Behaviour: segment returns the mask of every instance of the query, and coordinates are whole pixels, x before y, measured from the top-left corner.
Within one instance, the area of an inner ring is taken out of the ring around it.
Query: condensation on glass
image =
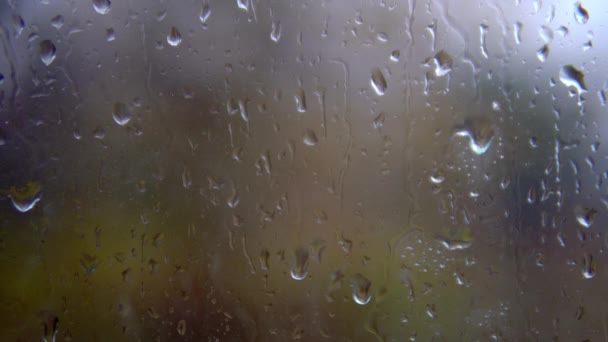
[[[4,276],[0,286],[0,341],[456,341],[603,340],[608,337],[607,186],[606,102],[608,87],[606,8],[602,0],[564,1],[515,0],[505,1],[319,1],[199,0],[195,1],[9,0],[0,2],[0,270]]]

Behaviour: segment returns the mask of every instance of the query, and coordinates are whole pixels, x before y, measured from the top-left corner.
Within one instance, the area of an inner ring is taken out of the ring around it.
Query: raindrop
[[[54,44],[49,40],[43,40],[39,45],[39,50],[41,61],[47,66],[48,66],[55,60],[56,56],[56,48]]]
[[[13,16],[13,28],[15,32],[15,36],[19,36],[22,32],[25,26],[25,23],[22,17],[20,16]]]
[[[584,8],[580,2],[579,1],[576,5],[574,13],[575,19],[579,24],[586,24],[589,19],[589,15],[588,11]]]
[[[442,246],[451,251],[458,250],[462,250],[467,249],[472,245],[472,241],[455,240],[451,240],[442,239],[440,242]]]
[[[550,50],[549,46],[546,44],[545,44],[538,50],[536,54],[539,61],[544,62],[545,62],[549,54]]]
[[[260,253],[259,259],[260,263],[260,268],[263,270],[268,270],[269,268],[269,260],[270,254],[268,250],[267,249],[263,249]]]
[[[102,14],[103,15],[109,13],[111,9],[111,1],[109,0],[92,0],[94,9],[98,14]]]
[[[34,207],[41,198],[42,194],[40,183],[36,182],[28,182],[25,186],[17,188],[13,186],[8,191],[8,195],[15,209],[20,212],[23,213],[27,212],[34,208]]]
[[[400,51],[398,50],[393,50],[390,55],[390,60],[394,62],[398,62],[400,58]]]
[[[357,304],[361,305],[365,305],[369,303],[371,299],[370,289],[371,287],[371,282],[367,278],[360,274],[355,274],[351,280],[350,285],[352,289],[352,295],[353,299]]]
[[[305,145],[310,146],[314,146],[318,143],[318,139],[314,131],[310,129],[306,129],[305,134],[304,132],[303,138],[302,140]]]
[[[492,110],[496,112],[502,111],[500,110],[502,109],[500,103],[497,101],[493,101],[491,105],[492,106]]]
[[[376,93],[377,95],[381,96],[385,94],[387,87],[387,83],[382,72],[379,68],[375,68],[372,70],[370,82],[372,87]]]
[[[249,0],[237,0],[237,4],[238,8],[243,10],[247,12],[249,8]]]
[[[581,273],[585,279],[590,279],[594,278],[597,272],[597,260],[595,259],[594,258],[592,254],[588,253],[583,256],[583,260]]]
[[[188,169],[189,168],[184,167],[181,178],[182,178],[182,185],[185,189],[189,189],[190,188],[192,184],[192,180],[190,172]]]
[[[172,46],[175,47],[181,44],[182,40],[181,34],[179,32],[175,26],[172,26],[169,33],[166,38],[167,39],[167,43]]]
[[[113,107],[113,110],[112,115],[113,119],[118,125],[123,126],[125,125],[131,120],[132,116],[126,104],[125,104],[121,102],[116,102]]]
[[[184,336],[186,332],[186,321],[184,320],[180,320],[177,325],[177,331],[180,336]]]
[[[373,127],[376,129],[383,127],[385,121],[385,117],[384,113],[380,112],[373,120]]]
[[[598,212],[593,208],[586,208],[581,206],[577,206],[575,209],[575,215],[578,223],[582,226],[586,228],[590,228],[593,223],[596,216]]]
[[[93,132],[93,137],[96,139],[101,140],[105,138],[105,131],[102,127],[98,126]]]
[[[51,19],[51,26],[52,26],[57,29],[59,29],[63,26],[65,21],[63,16],[61,15],[57,15]]]
[[[584,73],[572,65],[567,65],[561,68],[559,77],[561,82],[568,87],[574,87],[579,94],[583,92],[587,91],[587,86],[586,86],[584,77],[585,77]]]
[[[270,37],[273,42],[278,43],[281,37],[281,22],[279,21],[273,21],[271,30]]]
[[[306,101],[306,96],[304,90],[299,90],[294,96],[297,111],[301,113],[302,113],[306,112],[307,108]]]
[[[452,70],[453,66],[453,62],[452,58],[445,50],[441,50],[435,55],[434,59],[436,66],[435,70],[435,74],[439,77],[446,75]]]
[[[207,22],[211,14],[211,9],[209,5],[210,4],[204,4],[202,7],[201,12],[199,16],[199,19],[203,24]]]
[[[113,41],[116,39],[115,34],[115,32],[113,28],[109,28],[107,29],[106,30],[106,39],[108,42]]]
[[[388,35],[384,32],[378,32],[376,36],[377,40],[384,43],[388,41]]]
[[[464,125],[458,128],[455,133],[458,136],[469,137],[469,147],[474,153],[480,155],[485,153],[491,145],[494,135],[494,128],[491,122],[486,119],[479,118],[477,119],[466,119]]]
[[[308,273],[309,255],[308,249],[302,248],[298,248],[295,252],[290,273],[291,277],[295,280],[301,280],[305,279]]]

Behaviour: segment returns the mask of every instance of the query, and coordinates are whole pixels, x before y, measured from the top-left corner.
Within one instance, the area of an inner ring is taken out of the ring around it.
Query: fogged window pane
[[[320,0],[316,1],[204,0],[200,1],[10,0],[0,2],[0,270],[4,276],[0,286],[0,340],[7,341],[519,341],[600,341],[607,335],[606,287],[607,209],[606,106],[606,10],[603,1],[372,1]]]

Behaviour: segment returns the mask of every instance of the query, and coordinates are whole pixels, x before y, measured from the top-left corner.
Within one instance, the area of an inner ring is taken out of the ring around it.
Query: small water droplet
[[[59,29],[63,26],[65,21],[63,16],[61,15],[57,15],[51,19],[51,26],[52,26],[57,29]]]
[[[93,137],[96,139],[101,140],[105,138],[105,130],[100,126],[98,126],[93,132]]]
[[[27,212],[34,208],[35,206],[40,200],[42,196],[42,189],[39,183],[35,182],[28,182],[25,186],[21,187],[11,187],[8,192],[8,195],[15,209],[20,212],[23,213]]]
[[[306,100],[306,96],[305,92],[301,88],[294,96],[297,111],[301,113],[302,113],[306,112],[307,108]]]
[[[583,277],[586,279],[590,279],[594,278],[597,272],[597,261],[593,256],[591,253],[588,253],[583,256],[582,268],[581,272]]]
[[[102,14],[103,15],[109,13],[111,9],[111,1],[109,0],[92,0],[94,9],[98,14]]]
[[[56,48],[54,44],[49,40],[43,40],[39,45],[39,49],[40,57],[41,61],[47,66],[48,66],[55,60],[56,56]]]
[[[388,35],[384,32],[381,32],[377,33],[376,37],[378,41],[385,43],[388,41]]]
[[[435,74],[439,77],[447,75],[451,71],[453,67],[453,62],[452,58],[445,50],[441,50],[435,55],[434,59],[436,66],[435,70]]]
[[[585,24],[587,23],[589,19],[589,15],[588,11],[584,8],[580,2],[579,2],[575,4],[575,8],[574,12],[575,20],[580,24]]]
[[[469,137],[469,147],[474,153],[480,155],[485,153],[491,145],[494,135],[494,128],[492,124],[489,120],[481,118],[475,119],[467,119],[464,124],[456,130],[455,134],[458,136]]]
[[[186,325],[186,321],[184,320],[180,320],[177,325],[177,331],[180,336],[184,336],[186,334],[186,330],[187,326]]]
[[[166,38],[168,44],[174,47],[176,47],[181,44],[182,40],[181,34],[179,32],[175,26],[172,26]]]
[[[496,112],[502,111],[500,110],[502,109],[500,103],[497,101],[493,101],[491,107],[492,105],[492,110]]]
[[[376,129],[383,127],[385,121],[385,117],[384,113],[380,112],[373,120],[373,127]]]
[[[592,208],[586,208],[581,206],[577,206],[575,209],[575,215],[578,223],[582,226],[586,228],[590,228],[594,222],[596,216],[598,212],[596,209]]]
[[[295,252],[290,273],[291,277],[295,280],[301,280],[305,279],[308,273],[309,255],[308,249],[302,248],[298,248]]]
[[[115,34],[115,32],[113,28],[109,28],[107,29],[106,30],[106,39],[108,42],[113,41],[116,39]]]
[[[360,274],[355,274],[351,280],[350,285],[352,289],[352,295],[353,299],[357,304],[361,305],[365,305],[369,303],[371,299],[371,295],[370,290],[372,284],[367,278]]]
[[[553,30],[547,26],[544,26],[544,25],[540,28],[539,33],[539,34],[541,38],[544,42],[548,43],[552,41],[554,37]]]
[[[204,24],[207,22],[211,14],[211,7],[208,5],[210,4],[205,3],[202,7],[201,12],[199,16],[199,20]]]
[[[12,18],[13,28],[15,32],[15,36],[19,36],[22,32],[25,26],[25,23],[22,17],[17,15],[14,15]]]
[[[118,102],[114,103],[112,115],[113,119],[118,125],[123,126],[125,125],[131,120],[132,116],[126,104],[125,104],[121,102]]]
[[[272,25],[271,30],[270,37],[273,42],[278,43],[281,37],[281,22],[279,21],[273,21],[271,25]]]
[[[303,138],[302,140],[305,145],[310,146],[314,146],[318,143],[318,139],[314,131],[310,129],[306,129],[305,134],[304,132]]]
[[[587,91],[587,88],[584,77],[585,77],[584,73],[572,65],[567,65],[561,68],[559,77],[561,82],[568,87],[573,87],[577,90],[578,94],[580,94]]]
[[[377,95],[381,96],[385,94],[387,87],[387,83],[382,72],[379,68],[375,68],[372,70],[370,82],[372,87],[376,93]]]
[[[545,44],[538,50],[536,54],[539,61],[544,62],[545,62],[548,57],[550,50],[549,45]]]
[[[390,60],[393,62],[398,62],[400,58],[400,51],[398,50],[393,50],[390,55]]]

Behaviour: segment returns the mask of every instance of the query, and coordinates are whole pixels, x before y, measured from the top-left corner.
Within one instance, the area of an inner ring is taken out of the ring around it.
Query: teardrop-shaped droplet
[[[549,45],[545,44],[538,50],[536,54],[539,61],[544,62],[545,62],[548,57],[550,50]]]
[[[400,58],[400,51],[398,50],[394,50],[391,52],[390,59],[393,62],[398,62]]]
[[[379,68],[374,68],[372,71],[371,76],[370,83],[377,95],[381,96],[385,94],[387,87],[387,83],[385,78],[382,72]]]
[[[186,333],[187,326],[185,320],[180,320],[177,325],[177,331],[180,336],[184,336]]]
[[[109,0],[92,0],[94,9],[98,14],[102,14],[103,15],[109,13],[111,9],[111,1]]]
[[[469,138],[469,147],[474,153],[480,155],[485,153],[491,145],[494,135],[494,128],[490,120],[482,118],[472,118],[465,120],[465,124],[456,129],[455,135]]]
[[[48,66],[55,60],[56,56],[56,48],[54,44],[49,40],[43,40],[39,45],[39,52],[41,61],[47,66]]]
[[[453,66],[453,62],[452,58],[445,50],[441,50],[434,56],[434,61],[436,65],[435,72],[436,76],[440,77],[448,74],[452,70]]]
[[[181,44],[182,40],[182,36],[181,35],[175,26],[172,26],[166,38],[167,39],[167,43],[172,46],[175,47]]]
[[[575,209],[575,214],[577,222],[582,226],[586,228],[590,228],[593,224],[596,216],[598,212],[597,211],[596,209],[592,208],[586,208],[581,206],[577,206]]]
[[[307,129],[304,134],[302,140],[305,145],[310,146],[314,146],[318,143],[318,139],[314,131],[310,129]]]
[[[561,68],[559,77],[561,82],[568,87],[574,87],[577,91],[578,94],[580,94],[587,91],[587,87],[585,81],[585,76],[583,72],[572,65],[567,65]]]
[[[593,256],[591,253],[588,253],[583,256],[582,268],[581,270],[582,276],[586,279],[590,279],[594,278],[597,272],[597,261]]]
[[[308,273],[309,255],[308,249],[302,248],[298,248],[295,252],[290,273],[291,277],[295,280],[301,280],[305,279]]]
[[[353,299],[357,304],[361,305],[365,305],[369,303],[371,299],[371,295],[370,291],[372,283],[367,278],[360,274],[355,274],[351,280],[350,285],[352,289],[352,295]]]
[[[208,5],[210,4],[204,4],[202,7],[201,12],[199,16],[199,19],[203,24],[207,22],[211,14],[211,7]]]
[[[116,102],[113,107],[113,110],[112,115],[113,119],[118,125],[123,126],[125,125],[131,120],[132,116],[126,104],[125,104],[121,102]]]
[[[306,112],[307,108],[306,96],[305,91],[301,89],[294,95],[294,99],[296,104],[296,110],[301,113],[302,113]]]
[[[273,21],[271,30],[270,37],[273,42],[278,43],[281,37],[281,22],[279,21]]]
[[[60,29],[64,24],[65,20],[63,16],[61,15],[57,15],[51,19],[51,26],[52,26],[57,29]]]
[[[575,20],[580,24],[585,24],[587,23],[589,19],[589,15],[588,11],[584,8],[580,2],[576,3],[574,12]]]

